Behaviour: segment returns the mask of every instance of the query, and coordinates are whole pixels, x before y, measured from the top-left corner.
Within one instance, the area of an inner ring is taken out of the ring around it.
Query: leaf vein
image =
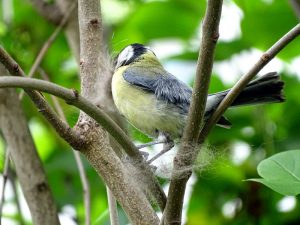
[[[293,177],[298,181],[300,181],[300,178],[298,177],[289,170],[283,165],[281,163],[274,159],[271,160],[275,163],[285,171]]]

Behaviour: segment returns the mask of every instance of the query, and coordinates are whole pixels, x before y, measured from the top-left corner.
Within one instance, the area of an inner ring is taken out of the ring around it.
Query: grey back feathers
[[[167,74],[155,74],[155,76],[147,75],[147,72],[144,72],[143,76],[139,75],[142,71],[137,67],[133,67],[126,69],[123,75],[124,79],[129,83],[138,87],[148,92],[155,94],[156,98],[163,101],[167,103],[173,104],[180,108],[186,113],[188,112],[192,92],[191,88],[184,83],[180,81],[175,77],[165,71]]]

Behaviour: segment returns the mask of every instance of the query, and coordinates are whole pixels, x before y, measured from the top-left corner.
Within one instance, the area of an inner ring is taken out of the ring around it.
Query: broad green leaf
[[[273,190],[283,195],[296,195],[300,193],[300,150],[293,150],[289,151],[283,152],[272,156],[264,160],[258,165],[257,169],[258,173],[262,178],[260,179],[248,179],[251,181],[259,182],[267,186]]]

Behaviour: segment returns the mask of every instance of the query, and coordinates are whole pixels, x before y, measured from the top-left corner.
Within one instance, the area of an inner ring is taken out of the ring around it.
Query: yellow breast
[[[173,136],[179,136],[183,127],[185,122],[185,118],[177,112],[173,106],[167,103],[161,101],[157,99],[153,93],[147,92],[136,86],[129,84],[123,77],[123,72],[126,70],[127,66],[125,66],[120,68],[114,73],[112,81],[112,93],[115,104],[118,109],[126,118],[131,124],[146,134],[155,137],[158,135],[157,131],[162,131],[168,133]]]

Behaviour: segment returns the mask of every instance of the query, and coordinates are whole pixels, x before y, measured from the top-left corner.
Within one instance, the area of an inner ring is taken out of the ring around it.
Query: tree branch
[[[100,65],[105,63],[108,59],[104,59],[102,58],[103,50],[102,42],[103,40],[103,30],[102,25],[100,5],[100,1],[96,0],[92,0],[88,1],[84,0],[79,0],[78,3],[79,27],[80,39],[80,65],[81,87],[81,92],[83,96],[90,100],[97,105],[98,94],[102,94],[97,84],[100,84],[102,76],[107,72],[103,70],[104,67],[108,71],[107,66],[110,70],[109,64],[104,65],[106,66]],[[103,59],[102,61],[99,60]]]
[[[193,91],[192,99],[187,123],[184,132],[180,148],[177,153],[174,159],[174,168],[172,172],[172,176],[168,194],[167,203],[163,218],[165,224],[181,224],[181,218],[182,208],[186,184],[191,174],[192,165],[199,151],[195,144],[196,144],[200,130],[202,126],[210,79],[213,64],[215,47],[219,36],[218,28],[222,9],[222,0],[209,0],[208,3],[202,27],[202,42],[197,65],[195,85]],[[178,172],[183,170],[183,173]]]
[[[69,128],[68,124],[64,123],[57,115],[47,103],[41,94],[37,92],[30,90],[26,90],[25,88],[25,91],[29,96],[32,100],[38,109],[42,114],[55,129],[60,136],[62,137],[69,143],[73,146],[76,146],[77,149],[83,142],[77,132]],[[12,75],[16,76],[25,77],[26,75],[16,62],[6,53],[4,49],[0,47],[0,61],[7,69],[10,73]]]
[[[126,135],[122,129],[100,108],[94,105],[89,101],[80,95],[77,91],[68,89],[60,86],[53,83],[33,78],[21,77],[2,76],[0,79],[0,87],[11,87],[28,89],[32,90],[36,90],[54,95],[63,99],[69,104],[75,106],[86,113],[92,118],[104,127],[119,143],[123,148],[127,150],[128,155],[134,159],[137,159],[137,162],[141,162],[144,160],[136,148]]]
[[[88,1],[82,0],[78,0],[78,7],[80,39],[80,65],[81,87],[81,91],[82,95],[95,104],[100,105],[107,111],[114,111],[115,107],[111,97],[111,92],[110,88],[111,80],[111,65],[110,58],[106,51],[103,38],[103,29],[100,6],[100,0],[92,0]],[[126,146],[125,150],[128,154],[133,159],[133,164],[138,172],[142,174],[143,179],[139,179],[139,182],[144,181],[143,185],[147,187],[149,191],[145,193],[151,193],[161,208],[164,209],[166,197],[159,184],[148,165],[145,164],[142,157],[135,147],[133,149],[133,144],[127,137],[121,130],[117,125],[118,130],[122,132],[122,136],[118,135],[120,137],[116,137],[117,132],[113,134],[109,132],[115,139],[118,143],[123,142],[122,148],[124,147],[125,139],[121,136],[126,137]],[[80,129],[82,125],[86,126],[89,122],[90,119],[83,113],[81,113],[77,126]],[[91,133],[95,131],[100,132],[100,128],[92,125],[87,128]],[[119,202],[119,199],[118,199],[115,192],[109,187]],[[128,153],[128,148],[131,148],[131,152]],[[134,215],[127,215],[130,217]],[[102,124],[104,128],[106,127]]]
[[[286,46],[300,34],[300,22],[281,38],[270,48],[265,52],[251,69],[237,82],[226,96],[219,105],[216,110],[207,122],[204,127],[200,134],[199,139],[199,143],[202,143],[211,130],[218,120],[219,120],[226,110],[232,103],[245,87],[262,68],[267,64]]]

